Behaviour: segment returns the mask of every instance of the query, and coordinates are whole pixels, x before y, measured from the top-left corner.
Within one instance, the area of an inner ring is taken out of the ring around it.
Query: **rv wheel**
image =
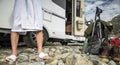
[[[37,43],[36,38],[36,32],[28,32],[26,36],[23,37],[25,43],[26,43],[28,47],[37,47],[37,44],[36,41]],[[48,39],[48,35],[46,31],[47,30],[43,30],[43,47],[45,45]]]
[[[62,42],[63,41],[59,42],[62,44],[60,45],[68,45],[68,42]]]

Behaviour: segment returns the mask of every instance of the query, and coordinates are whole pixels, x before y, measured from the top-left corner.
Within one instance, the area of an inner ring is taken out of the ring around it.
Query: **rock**
[[[3,62],[0,61],[0,65],[14,65],[14,63],[9,63],[5,61]]]
[[[101,62],[102,61],[106,63],[109,62],[109,59],[107,58],[101,58]]]
[[[19,52],[18,57],[16,61],[17,62],[11,63],[10,63],[5,60],[6,56],[10,55],[11,53],[11,49],[0,49],[3,51],[0,51],[0,65],[120,65],[118,64],[120,63],[116,64],[117,63],[111,60],[110,61],[108,60],[109,62],[106,63],[106,62],[101,61],[101,59],[98,55],[82,54],[81,53],[80,48],[82,47],[78,46],[44,46],[42,50],[44,51],[42,52],[49,53],[49,58],[45,60],[39,58],[37,51],[37,48],[28,48],[24,47],[23,49],[23,47],[18,49]]]
[[[92,59],[93,65],[99,65],[99,61],[93,60]]]
[[[27,53],[37,53],[37,49],[35,48],[31,49],[33,48],[26,48],[25,51]]]
[[[58,65],[58,60],[56,58],[54,61],[49,64],[53,65]]]
[[[110,61],[106,58],[100,58],[99,56],[95,55],[90,55],[90,59],[93,63],[95,65],[97,62],[98,64],[99,65],[109,65],[107,63]]]
[[[65,53],[63,54],[58,56],[58,60],[59,59],[63,60],[64,64],[66,61],[66,57],[70,55],[70,53]]]
[[[61,51],[62,52],[60,49],[56,49],[55,54],[57,55],[61,55]]]
[[[66,57],[66,61],[65,65],[74,65],[73,59],[74,60],[75,60],[74,57],[75,56],[71,54]]]
[[[56,47],[53,47],[49,48],[49,51],[54,52],[56,51]]]
[[[104,62],[99,60],[99,65],[108,65],[108,64]]]
[[[18,54],[17,62],[21,63],[22,62],[28,62],[28,58],[29,60],[28,55],[27,53],[23,53],[19,55]]]
[[[118,65],[112,60],[110,61],[109,61],[108,65]]]
[[[56,59],[55,59],[51,62],[47,63],[44,64],[46,64],[49,65],[47,64],[52,65],[57,65],[58,64],[58,60]]]
[[[29,62],[23,62],[21,63],[16,63],[16,65],[28,65]]]
[[[92,60],[99,60],[100,62],[101,58],[99,56],[95,55],[89,55],[89,59]]]
[[[48,53],[50,52],[50,50],[48,46],[46,47],[47,46],[43,47],[42,51],[43,49],[43,52]]]
[[[29,65],[45,65],[45,63],[43,62],[34,62],[32,63],[27,64]]]
[[[51,57],[55,57],[55,52],[50,52],[49,55]]]
[[[49,57],[46,61],[45,59],[45,64],[48,64],[54,61],[54,58],[53,57]]]
[[[75,58],[77,60],[73,63],[75,63],[75,65],[92,65],[94,64],[90,61],[84,56],[80,54],[75,54]]]
[[[32,62],[30,63],[35,62],[39,61],[40,58],[39,57],[37,54],[32,54],[28,55],[29,57],[29,62]]]
[[[65,65],[65,63],[61,60],[59,60],[58,63],[58,65]]]
[[[6,60],[5,58],[7,57],[3,54],[0,54],[0,62],[2,62]]]

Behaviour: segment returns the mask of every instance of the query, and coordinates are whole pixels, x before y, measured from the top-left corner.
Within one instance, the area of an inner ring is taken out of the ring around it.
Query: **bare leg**
[[[41,54],[42,52],[42,46],[43,36],[42,31],[38,31],[36,34],[37,45],[38,49],[38,54]],[[44,55],[43,59],[47,59],[48,57],[48,55],[44,54],[45,56]]]
[[[42,46],[43,36],[42,31],[38,31],[36,34],[37,45],[38,49],[38,50],[39,55],[42,51]]]
[[[16,32],[11,32],[11,41],[12,49],[12,53],[13,55],[17,55],[17,47],[19,38],[19,34]]]

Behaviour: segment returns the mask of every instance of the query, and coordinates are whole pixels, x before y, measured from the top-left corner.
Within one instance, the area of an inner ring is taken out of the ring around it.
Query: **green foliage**
[[[112,33],[116,36],[116,35],[119,36],[120,36],[120,15],[118,15],[115,17],[110,21],[113,25],[113,29]]]

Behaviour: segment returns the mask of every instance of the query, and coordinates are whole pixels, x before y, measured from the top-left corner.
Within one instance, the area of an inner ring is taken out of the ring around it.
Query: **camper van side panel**
[[[0,28],[4,28],[2,29],[6,28],[4,29],[10,29],[11,28],[12,18],[12,13],[14,4],[14,0],[0,0]]]
[[[43,12],[43,21],[44,25],[47,29],[50,37],[55,38],[64,38],[65,36],[65,3],[66,5],[65,1],[63,1],[59,0],[62,2],[61,3],[57,3],[60,1],[58,0],[54,1],[55,0],[42,0],[43,5],[42,3],[42,5],[44,14]],[[64,7],[63,5],[64,3]]]

